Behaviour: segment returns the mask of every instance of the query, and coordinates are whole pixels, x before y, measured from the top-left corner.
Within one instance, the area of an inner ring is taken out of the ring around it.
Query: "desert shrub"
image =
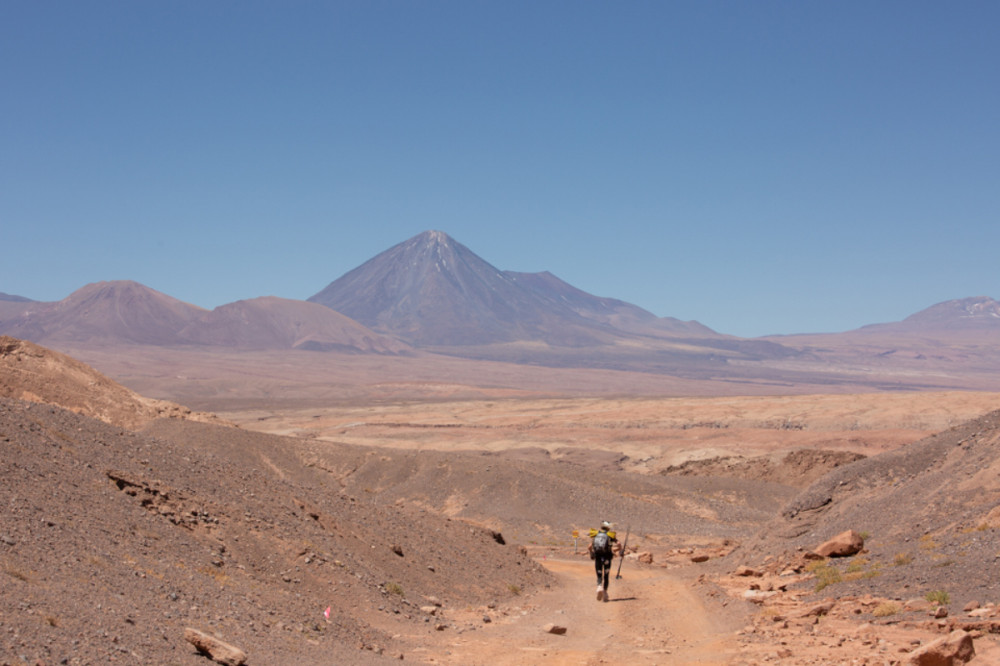
[[[886,617],[894,615],[901,611],[901,607],[897,604],[893,602],[882,602],[873,610],[872,615],[876,617]]]
[[[843,580],[841,573],[836,567],[832,566],[826,561],[818,561],[808,567],[816,578],[815,591],[820,591],[829,585],[837,583]]]
[[[914,558],[911,553],[901,552],[895,555],[894,560],[894,566],[903,566],[912,563]]]
[[[859,534],[863,540],[867,542],[870,538],[871,537],[871,533],[867,531],[860,531]]]
[[[404,591],[401,585],[397,583],[393,582],[389,582],[384,585],[385,590],[389,593],[397,595],[403,597],[405,596]]]
[[[517,585],[512,583],[508,583],[508,589],[512,595],[517,596],[521,595],[521,588]]]
[[[941,605],[945,605],[949,603],[950,599],[950,595],[944,590],[934,590],[925,594],[925,598],[927,601]]]
[[[928,534],[921,537],[920,540],[920,548],[923,550],[933,550],[937,548],[938,544],[934,540],[933,536]]]
[[[857,557],[848,564],[845,570],[846,573],[858,573],[863,571],[868,564],[867,558],[863,557]]]

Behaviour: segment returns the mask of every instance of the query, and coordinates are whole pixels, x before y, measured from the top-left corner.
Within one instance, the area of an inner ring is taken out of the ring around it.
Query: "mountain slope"
[[[173,403],[146,398],[111,380],[84,363],[65,355],[29,342],[0,335],[0,396],[55,405],[124,428],[134,429],[160,417],[177,417],[208,421],[219,421],[210,415],[193,414],[190,410]]]
[[[376,330],[396,334],[415,345],[471,345],[518,341],[537,341],[568,346],[605,343],[616,335],[615,330],[577,313],[565,303],[559,303],[522,284],[513,276],[494,267],[443,232],[428,231],[390,248],[336,280],[308,300],[334,309]]]
[[[409,349],[408,345],[388,336],[378,334],[349,318],[329,308],[317,304],[274,297],[262,297],[224,305],[202,315],[179,332],[179,337],[189,343],[241,349],[290,349],[295,348],[316,351],[338,350],[351,352],[400,353]]]
[[[26,305],[20,317],[0,322],[0,332],[9,335],[42,343],[63,342],[125,342],[160,345],[178,343],[176,333],[204,310],[132,281],[94,282],[76,291],[64,300],[54,303],[34,303]]]
[[[872,593],[893,598],[920,596],[929,589],[946,589],[958,609],[969,601],[995,597],[1000,588],[1000,550],[1000,411],[995,411],[899,449],[843,465],[816,481],[784,508],[783,513],[745,546],[747,557],[765,557],[781,547],[790,551],[813,548],[832,536],[850,529],[868,533],[865,558],[875,574],[843,582],[842,594]],[[921,588],[932,579],[936,588]]]
[[[538,273],[527,273],[506,271],[505,273],[519,285],[560,306],[567,307],[580,316],[623,331],[651,334],[666,333],[695,336],[716,336],[715,331],[695,321],[686,322],[670,317],[660,318],[647,310],[621,300],[594,296],[567,283],[547,271]]]
[[[857,330],[861,333],[889,333],[899,335],[947,336],[958,336],[965,337],[985,334],[995,336],[1000,335],[1000,302],[985,296],[979,296],[942,302],[920,311],[899,322],[868,325]]]
[[[185,303],[135,282],[116,281],[90,284],[78,290],[65,299],[54,303],[5,301],[0,309],[0,333],[48,345],[74,346],[80,344],[101,346],[127,344],[163,346],[203,346],[233,349],[300,349],[316,351],[338,350],[353,353],[405,353],[411,348],[397,339],[376,333],[343,315],[317,304],[273,297],[263,297],[224,305],[209,311]]]

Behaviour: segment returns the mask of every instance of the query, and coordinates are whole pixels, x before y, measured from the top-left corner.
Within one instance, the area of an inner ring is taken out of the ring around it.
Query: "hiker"
[[[613,532],[609,532],[611,525],[608,521],[603,521],[600,528],[593,537],[588,550],[595,563],[595,567],[597,578],[597,600],[607,602],[609,598],[608,593],[611,565],[614,555],[612,548],[612,544],[617,541]]]

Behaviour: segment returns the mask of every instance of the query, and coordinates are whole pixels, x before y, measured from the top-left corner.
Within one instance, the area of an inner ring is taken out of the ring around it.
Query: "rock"
[[[799,614],[799,617],[803,618],[812,616],[819,617],[827,614],[832,610],[835,605],[835,601],[827,601],[812,606],[806,609]]]
[[[751,568],[747,566],[739,566],[734,572],[734,576],[747,577],[758,577],[762,576],[762,573]]]
[[[968,603],[963,609],[964,612],[970,612],[974,610],[979,609],[981,605],[978,601],[973,600]]]
[[[978,618],[992,617],[995,613],[995,609],[991,608],[979,608],[969,611],[968,613],[971,617]]]
[[[437,606],[431,606],[421,606],[420,608],[421,612],[425,613],[429,615],[436,615],[438,608]]]
[[[691,562],[696,563],[702,563],[707,561],[710,559],[708,555],[704,554],[695,555],[690,558]]]
[[[967,663],[974,658],[975,652],[971,635],[964,631],[959,629],[944,637],[938,639],[909,653],[904,663],[910,666],[956,666]]]
[[[824,557],[845,557],[857,554],[864,548],[864,540],[861,535],[853,530],[848,530],[836,536],[814,549],[815,553]]]
[[[647,564],[653,564],[653,557],[652,553],[648,552],[642,552],[637,554],[637,559],[640,563]]]
[[[939,606],[933,611],[933,616],[935,619],[939,619],[943,618],[948,617],[948,609],[943,606]]]
[[[242,650],[208,634],[192,628],[185,628],[184,638],[189,642],[201,653],[218,663],[228,666],[242,666],[248,657]]]
[[[992,508],[985,517],[982,524],[987,527],[993,529],[1000,528],[1000,506]]]
[[[766,600],[776,595],[778,593],[773,591],[748,590],[743,593],[743,598],[754,603],[761,604]]]
[[[544,632],[559,635],[563,635],[567,633],[567,628],[563,626],[558,625],[551,623],[544,625],[543,630]]]

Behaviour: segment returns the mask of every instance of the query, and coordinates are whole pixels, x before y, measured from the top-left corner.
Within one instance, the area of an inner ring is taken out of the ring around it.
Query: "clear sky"
[[[303,300],[374,255],[427,229],[443,230],[499,269],[550,272],[592,294],[623,299],[661,315],[693,320],[733,335],[837,331],[900,319],[942,300],[1000,294],[1000,3],[989,1],[771,2],[650,1],[644,2],[422,0],[325,2],[193,1],[9,1],[0,7],[0,292],[51,302],[93,281],[130,279],[204,308],[268,294]]]

